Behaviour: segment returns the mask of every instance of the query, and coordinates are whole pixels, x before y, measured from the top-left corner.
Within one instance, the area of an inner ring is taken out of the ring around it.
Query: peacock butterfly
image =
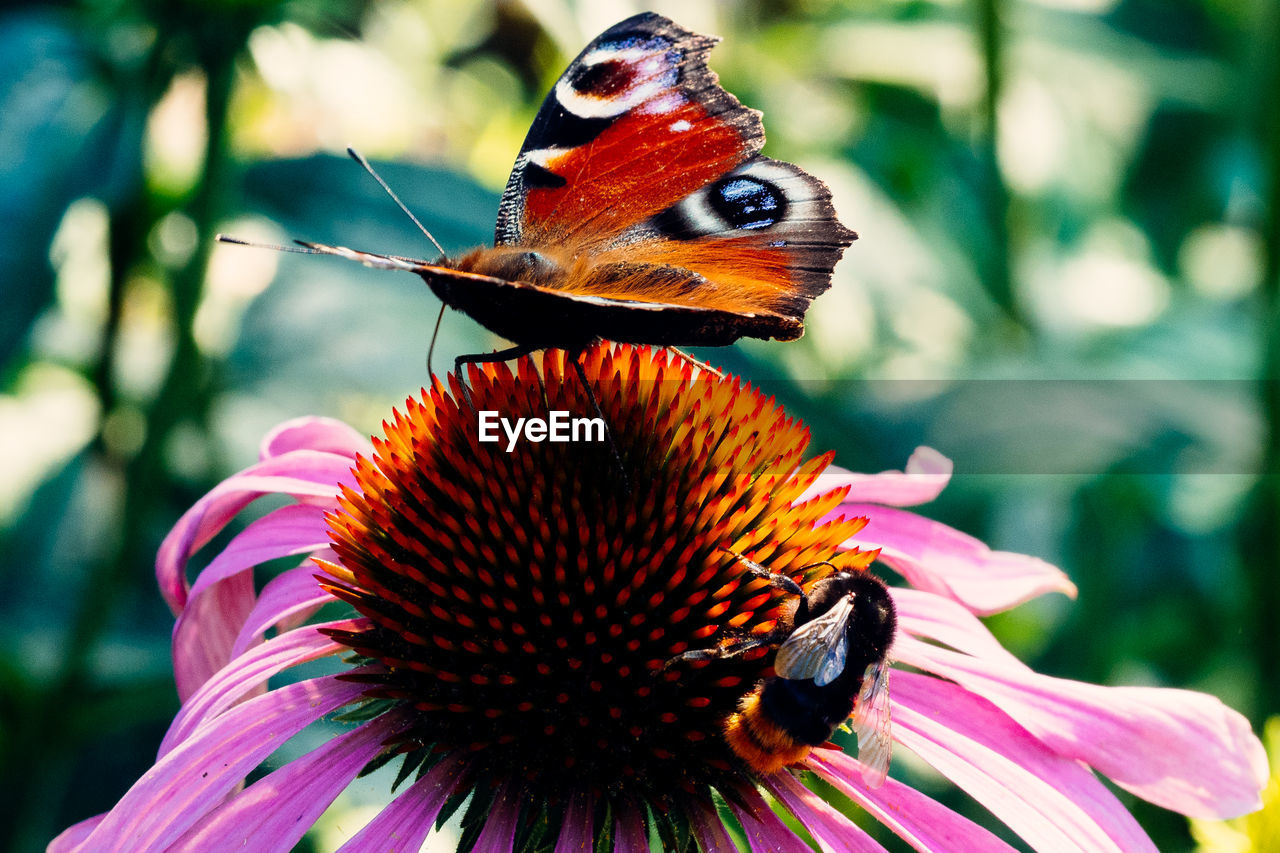
[[[598,339],[665,346],[726,345],[742,337],[794,340],[803,334],[802,317],[813,299],[830,287],[832,268],[856,235],[838,222],[825,184],[796,166],[759,155],[765,139],[760,115],[720,87],[705,58],[719,38],[696,34],[657,14],[643,12],[599,34],[568,67],[544,101],[523,144],[500,202],[494,246],[428,262],[305,242],[308,251],[340,255],[372,266],[417,272],[441,300],[517,346],[489,356],[464,357],[458,361],[494,361],[544,347],[577,352]]]

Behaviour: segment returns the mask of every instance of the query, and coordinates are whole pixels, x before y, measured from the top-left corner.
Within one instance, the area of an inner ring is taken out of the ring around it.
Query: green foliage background
[[[1063,567],[1081,587],[1079,601],[1042,600],[989,621],[1003,640],[1039,669],[1084,681],[1182,686],[1213,692],[1257,721],[1280,710],[1280,636],[1277,293],[1280,271],[1279,7],[1266,0],[734,1],[654,4],[687,26],[726,37],[711,59],[727,88],[765,113],[769,155],[800,162],[831,183],[846,222],[861,233],[797,344],[753,342],[701,355],[766,387],[812,427],[815,449],[836,448],[841,465],[862,471],[900,467],[914,445],[929,442],[956,460],[956,482],[928,512],[1003,549],[1033,553]],[[490,241],[498,191],[542,94],[594,33],[640,8],[629,2],[445,2],[441,0],[87,0],[9,5],[0,14],[0,595],[0,849],[39,850],[63,826],[108,808],[149,763],[175,704],[168,662],[169,617],[150,573],[156,544],[186,506],[226,474],[249,463],[265,429],[303,412],[339,416],[368,430],[426,380],[425,351],[437,305],[417,280],[339,263],[214,245],[216,231],[276,241],[299,237],[394,253],[430,255],[421,237],[341,150],[361,148],[450,251]],[[499,344],[467,319],[446,317],[436,361]],[[1132,806],[1162,851],[1191,846],[1183,819],[1136,802]],[[907,764],[912,781],[972,814],[972,805]]]

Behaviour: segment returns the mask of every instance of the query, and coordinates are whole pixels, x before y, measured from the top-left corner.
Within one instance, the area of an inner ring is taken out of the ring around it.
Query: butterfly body
[[[523,144],[501,200],[493,246],[431,263],[312,244],[308,246],[379,266],[410,270],[420,275],[440,299],[520,347],[578,350],[598,339],[669,346],[729,344],[742,337],[794,340],[803,334],[803,316],[813,298],[829,287],[832,268],[856,235],[837,222],[827,186],[796,166],[759,155],[765,136],[759,115],[721,88],[705,57],[717,39],[689,32],[662,16],[647,12],[617,24],[594,39],[568,67],[542,105]]]
[[[416,270],[442,302],[468,315],[498,335],[527,346],[580,350],[598,339],[665,346],[716,346],[729,344],[744,336],[791,340],[802,335],[803,323],[783,315],[746,313],[705,305],[675,305],[672,301],[695,290],[714,291],[719,285],[676,265],[640,265],[621,259],[602,262],[598,257],[572,256],[562,250],[505,247],[472,251],[456,261],[456,266]]]

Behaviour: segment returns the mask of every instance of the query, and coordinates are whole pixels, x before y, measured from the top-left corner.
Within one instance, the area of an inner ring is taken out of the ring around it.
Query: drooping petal
[[[232,540],[203,571],[189,590],[186,605],[178,618],[173,637],[173,657],[179,697],[184,700],[208,678],[229,661],[244,624],[256,602],[251,571],[254,566],[281,557],[310,552],[326,547],[328,540],[323,507],[296,504],[282,507],[252,523]]]
[[[169,848],[168,853],[237,853],[246,849],[259,853],[288,853],[340,793],[384,747],[384,743],[405,721],[396,714],[384,714],[355,729],[330,738],[312,751],[283,765],[233,797],[208,814]]]
[[[796,818],[814,838],[825,853],[883,853],[884,848],[876,842],[863,830],[814,792],[804,786],[785,770],[762,778],[761,782],[769,793],[786,806]]]
[[[894,603],[898,629],[912,635],[926,637],[975,656],[1004,661],[1014,666],[1027,666],[1003,647],[986,626],[966,608],[946,597],[922,590],[897,587],[890,590]]]
[[[489,809],[488,817],[474,847],[476,851],[494,850],[512,850],[520,813],[519,789],[515,783],[507,782],[500,786]]]
[[[844,546],[865,549],[881,548],[880,559],[900,573],[916,588],[931,591],[957,601],[979,615],[988,615],[1009,609],[1045,593],[1058,592],[1074,597],[1077,589],[1061,570],[1037,558],[1009,552],[993,551],[980,541],[945,525],[907,511],[862,503],[844,503],[836,512],[848,516],[866,516],[868,525]]]
[[[87,853],[160,853],[235,788],[248,773],[280,745],[310,723],[359,697],[364,687],[327,676],[281,687],[236,706],[214,719],[152,766],[112,809],[80,848]]]
[[[743,828],[752,851],[756,853],[811,853],[808,845],[790,830],[772,810],[760,794],[753,788],[741,788],[737,793],[749,808],[744,808],[731,798],[727,801]]]
[[[189,600],[175,623],[172,644],[175,682],[180,700],[184,701],[210,677],[227,663],[241,625],[251,612],[256,598],[251,573],[241,573],[225,579],[205,591],[197,598]]]
[[[446,757],[403,792],[340,848],[338,853],[418,853],[443,805],[465,779],[462,762]],[[485,847],[478,844],[475,849],[479,851],[505,849],[500,847]]]
[[[1149,839],[1119,801],[1088,769],[1076,761],[1055,754],[990,702],[950,682],[909,672],[894,672],[894,738],[970,794],[1035,849],[1042,851],[1076,850],[1133,853],[1156,850]]]
[[[804,493],[802,499],[845,486],[850,486],[846,501],[860,503],[873,503],[892,506],[911,506],[929,502],[937,498],[949,482],[953,469],[952,461],[932,448],[921,446],[916,449],[908,460],[904,471],[887,471],[876,474],[863,474],[832,466],[820,475],[813,486]]]
[[[628,806],[624,806],[615,812],[614,833],[615,840],[614,853],[649,853],[650,849],[649,839],[645,829],[644,821],[639,812]]]
[[[1059,754],[1085,762],[1127,790],[1158,805],[1195,817],[1212,818],[1233,817],[1259,809],[1268,771],[1265,751],[1245,718],[1211,695],[1191,691],[1143,687],[1107,687],[1045,676],[1019,664],[975,658],[902,637],[894,652],[900,660],[946,677],[987,698]]]
[[[46,849],[46,853],[73,853],[82,849],[81,846],[106,816],[106,812],[79,822],[69,827],[53,839]]]
[[[701,853],[738,853],[738,849],[729,834],[723,822],[716,811],[708,805],[694,801],[688,809],[692,834],[697,841]]]
[[[329,540],[324,507],[304,504],[291,504],[277,509],[251,523],[228,543],[226,547],[204,568],[187,593],[192,599],[214,583],[263,563],[283,557],[311,553],[327,547]]]
[[[909,786],[890,777],[878,788],[870,788],[862,782],[862,764],[847,754],[834,750],[815,750],[807,760],[808,766],[824,779],[872,815],[915,849],[924,853],[951,853],[955,851],[982,851],[986,853],[1000,853],[1014,849],[983,828]]]
[[[569,805],[565,813],[559,838],[554,853],[580,853],[593,850],[593,802],[586,795],[576,794],[571,797]]]
[[[318,502],[323,505],[335,505],[339,484],[353,485],[352,462],[348,456],[309,450],[296,450],[260,462],[218,484],[186,512],[162,542],[157,556],[156,571],[161,592],[176,616],[186,603],[188,586],[185,574],[186,562],[194,552],[204,545],[242,509],[259,496],[276,493],[289,495],[300,501]]]
[[[264,460],[298,450],[305,449],[337,454],[353,459],[358,454],[368,455],[372,450],[372,445],[368,437],[344,423],[335,419],[315,416],[307,416],[284,422],[273,429],[265,436],[260,444],[259,459]]]
[[[321,606],[334,600],[331,594],[321,588],[316,578],[316,565],[309,560],[297,568],[286,570],[268,582],[259,595],[250,614],[246,617],[230,653],[231,658],[235,658],[256,642],[270,628],[286,631],[302,623]]]
[[[208,680],[185,702],[172,722],[159,751],[161,757],[192,735],[200,726],[266,683],[270,677],[292,666],[338,652],[346,648],[321,632],[322,629],[356,630],[368,626],[365,619],[352,619],[299,628],[272,638],[235,660]]]

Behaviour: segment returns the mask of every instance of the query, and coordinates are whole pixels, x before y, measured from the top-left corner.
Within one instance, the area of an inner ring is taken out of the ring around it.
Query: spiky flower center
[[[368,693],[411,711],[412,727],[402,735],[402,748],[462,753],[479,781],[515,783],[553,808],[578,791],[602,801],[669,807],[673,799],[735,784],[747,777],[722,738],[723,721],[771,670],[771,647],[759,646],[746,654],[694,661],[680,655],[770,634],[792,598],[746,570],[728,548],[806,585],[833,571],[822,559],[846,569],[864,565],[870,555],[835,550],[862,525],[860,519],[821,522],[843,496],[838,492],[796,502],[830,461],[829,455],[801,464],[808,432],[773,403],[735,380],[715,379],[645,350],[600,348],[583,355],[585,368],[621,459],[620,466],[608,442],[520,442],[513,448],[479,441],[478,411],[495,411],[512,421],[562,410],[587,418],[595,413],[588,394],[558,352],[546,355],[541,379],[525,359],[516,378],[501,364],[473,374],[468,398],[438,385],[395,415],[373,457],[357,462],[358,491],[348,489],[330,523],[340,565],[329,565],[333,591],[372,621],[369,630],[337,636],[375,666]]]

